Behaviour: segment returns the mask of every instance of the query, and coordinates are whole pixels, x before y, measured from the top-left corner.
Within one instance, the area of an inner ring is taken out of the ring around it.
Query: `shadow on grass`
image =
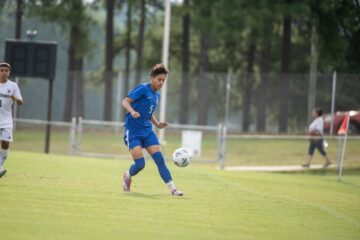
[[[159,199],[165,197],[163,196],[168,197],[174,199],[185,199],[185,197],[172,196],[169,194],[170,195],[158,194],[147,194],[136,192],[131,192],[127,193],[124,193],[126,196],[138,198],[153,199]]]
[[[162,197],[162,195],[158,194],[148,194],[136,192],[127,192],[129,193],[124,193],[126,196],[140,198],[155,199],[159,199],[157,198]]]

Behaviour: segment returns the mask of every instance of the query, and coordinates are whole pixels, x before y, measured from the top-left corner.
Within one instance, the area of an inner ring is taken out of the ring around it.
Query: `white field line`
[[[286,171],[297,171],[311,169],[319,169],[323,168],[323,165],[311,165],[310,168],[304,168],[300,165],[289,165],[287,166],[231,166],[225,167],[225,170],[228,171],[256,171],[267,172]],[[332,165],[328,167],[331,168],[335,168],[336,166],[337,165]]]

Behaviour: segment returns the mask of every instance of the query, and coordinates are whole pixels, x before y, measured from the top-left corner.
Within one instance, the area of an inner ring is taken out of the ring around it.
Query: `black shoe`
[[[326,162],[323,166],[323,168],[327,168],[333,163],[331,162]]]
[[[310,168],[310,164],[302,164],[301,166],[304,168]]]
[[[0,178],[6,174],[7,170],[5,169],[1,170],[0,171]]]

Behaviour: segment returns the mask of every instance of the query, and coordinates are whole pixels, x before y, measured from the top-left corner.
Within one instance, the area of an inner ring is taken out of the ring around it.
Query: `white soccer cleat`
[[[171,191],[171,194],[175,196],[182,196],[185,194],[181,191],[179,191],[175,189]]]
[[[126,192],[130,192],[131,181],[131,177],[128,172],[125,172],[123,175],[123,190]]]

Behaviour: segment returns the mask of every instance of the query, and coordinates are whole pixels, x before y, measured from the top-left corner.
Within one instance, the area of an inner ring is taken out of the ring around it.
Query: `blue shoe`
[[[7,170],[6,169],[2,169],[1,171],[0,169],[0,178],[6,174]]]

